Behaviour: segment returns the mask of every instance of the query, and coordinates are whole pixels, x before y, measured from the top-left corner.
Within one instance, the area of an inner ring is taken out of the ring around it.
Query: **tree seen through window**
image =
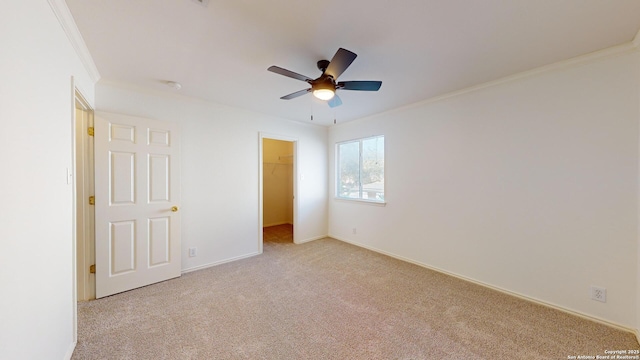
[[[338,154],[338,167],[337,196],[341,198],[361,199],[380,202],[384,201],[384,136],[378,136],[351,141],[338,144],[337,148]]]

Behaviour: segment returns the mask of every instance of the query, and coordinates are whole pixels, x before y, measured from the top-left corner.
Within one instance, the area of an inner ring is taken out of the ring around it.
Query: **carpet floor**
[[[72,359],[412,359],[566,359],[570,356],[588,356],[605,355],[605,350],[628,350],[640,348],[632,334],[545,307],[329,238],[298,245],[291,243],[291,226],[284,225],[265,229],[264,254],[186,274],[179,278],[78,305],[78,342]]]

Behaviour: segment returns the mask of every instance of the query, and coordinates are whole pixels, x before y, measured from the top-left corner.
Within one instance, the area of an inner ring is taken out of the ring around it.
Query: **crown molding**
[[[79,57],[85,69],[94,83],[96,83],[101,77],[90,53],[82,37],[70,11],[64,0],[47,0],[69,40],[76,53]]]
[[[596,61],[605,58],[626,54],[637,51],[640,47],[640,31],[634,41],[596,51],[547,65],[500,78],[490,81],[433,97],[413,103],[357,119],[347,122],[350,124],[362,120],[375,118],[383,115],[387,115],[441,101],[488,88],[532,77],[537,75]]]
[[[581,65],[587,63],[597,61],[601,59],[629,53],[636,50],[633,43],[627,43],[615,46],[596,51],[553,63],[529,70],[510,75],[477,85],[424,100],[420,103],[431,103],[440,101],[449,98],[487,88],[512,82],[546,73]]]

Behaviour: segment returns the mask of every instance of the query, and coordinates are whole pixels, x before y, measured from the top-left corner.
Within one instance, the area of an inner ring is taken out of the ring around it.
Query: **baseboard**
[[[291,222],[274,222],[276,223],[263,224],[263,227],[268,227],[282,225],[293,225],[293,223]]]
[[[72,342],[69,347],[64,357],[64,360],[70,360],[72,357],[74,351],[77,344],[77,342]]]
[[[260,254],[260,252],[255,252],[253,253],[252,253],[236,257],[222,260],[211,263],[206,264],[188,268],[184,269],[181,270],[181,274],[185,274],[191,272],[204,269],[223,264],[255,256]]]
[[[181,274],[185,274],[191,272],[200,270],[219,265],[251,257],[262,254],[259,252],[251,253],[232,258],[230,258],[206,264],[183,269],[181,270]],[[293,242],[296,244],[300,244],[316,240],[322,239],[327,237],[327,235],[319,236],[298,241]]]
[[[323,236],[319,236],[306,239],[300,240],[294,240],[294,243],[297,244],[301,244],[317,240],[326,238],[329,236],[327,235],[321,235]]]
[[[640,344],[640,333],[635,329],[603,319],[550,303],[534,298],[515,292],[495,286],[470,278],[460,275],[407,258],[391,253],[366,245],[349,240],[329,233],[328,237],[363,248],[406,262],[431,270],[469,282],[515,297],[531,302],[576,316],[627,332],[633,333]]]

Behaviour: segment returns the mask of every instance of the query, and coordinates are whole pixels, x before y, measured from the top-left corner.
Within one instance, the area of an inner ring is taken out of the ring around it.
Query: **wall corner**
[[[94,84],[98,81],[101,77],[90,53],[67,5],[64,0],[48,0],[49,4],[75,51]]]

